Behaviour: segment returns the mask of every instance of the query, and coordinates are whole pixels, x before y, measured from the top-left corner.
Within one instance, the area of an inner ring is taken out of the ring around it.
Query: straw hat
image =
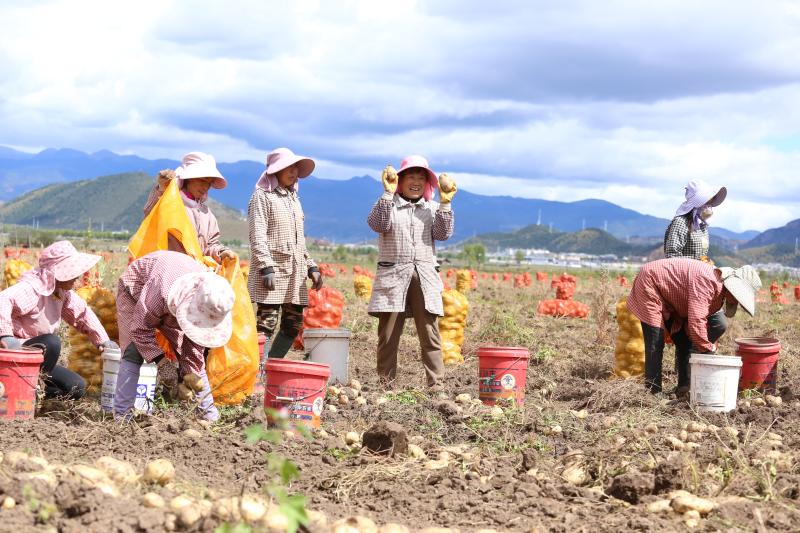
[[[56,242],[42,250],[39,259],[39,269],[51,272],[57,281],[68,281],[77,278],[92,268],[101,258],[100,256],[78,252],[70,241],[65,240]]]
[[[749,315],[754,316],[755,310],[755,295],[762,285],[758,272],[751,265],[746,265],[736,269],[725,267],[718,268],[724,286],[728,291],[745,310]],[[731,316],[735,315],[735,310],[726,304],[726,315]]]
[[[203,347],[214,348],[226,345],[232,334],[232,311],[235,299],[233,290],[227,280],[212,272],[193,272],[179,276],[169,290],[167,302],[169,310],[176,318],[181,329],[190,340]]]
[[[726,197],[727,193],[726,187],[720,187],[716,188],[701,180],[693,180],[688,182],[685,188],[685,200],[678,209],[675,216],[680,216],[690,212],[694,209],[706,205],[713,207],[720,205]]]

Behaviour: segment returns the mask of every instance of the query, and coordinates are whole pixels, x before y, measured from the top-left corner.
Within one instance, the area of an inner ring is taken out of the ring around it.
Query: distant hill
[[[632,242],[656,242],[662,239],[669,220],[639,213],[602,200],[591,199],[572,202],[559,202],[537,199],[480,195],[461,189],[454,202],[456,221],[454,241],[489,232],[510,232],[538,222],[561,232],[573,232],[586,228],[602,228],[615,237]],[[0,200],[11,200],[36,189],[53,184],[89,179],[101,175],[137,172],[152,176],[160,169],[178,167],[178,160],[149,160],[133,155],[121,155],[105,150],[90,154],[70,149],[48,149],[34,155],[0,147]],[[306,231],[308,235],[336,242],[359,242],[375,240],[376,236],[366,225],[366,216],[382,191],[379,181],[367,176],[344,180],[328,180],[312,177],[302,181],[300,193],[306,216]],[[227,189],[211,191],[212,198],[239,210],[245,210],[257,178],[263,170],[263,162],[241,161],[233,163],[220,163],[219,168],[229,181]],[[711,232],[715,245],[729,249],[752,238],[756,232],[736,233],[712,226]],[[33,210],[26,215],[44,220],[47,215]],[[111,220],[118,225],[131,224],[134,219]]]
[[[68,183],[50,185],[34,190],[0,206],[0,216],[5,223],[32,225],[36,223],[43,228],[86,229],[90,223],[93,229],[111,231],[135,231],[143,219],[142,209],[153,184],[153,177],[142,173],[124,173]],[[247,243],[247,224],[239,212],[210,199],[209,204],[220,224],[224,240],[238,240]]]
[[[781,227],[769,229],[756,236],[743,245],[742,248],[755,248],[773,245],[787,245],[794,247],[796,239],[800,238],[800,219],[796,219]]]
[[[562,232],[555,230],[551,231],[548,227],[533,224],[509,233],[490,233],[478,235],[464,242],[465,244],[475,242],[483,243],[490,250],[512,248],[535,249],[545,249],[555,252],[562,252],[587,253],[600,255],[605,254],[613,254],[619,256],[646,256],[653,250],[653,246],[644,244],[635,245],[624,242],[616,238],[608,232],[595,228],[590,228],[574,232]]]

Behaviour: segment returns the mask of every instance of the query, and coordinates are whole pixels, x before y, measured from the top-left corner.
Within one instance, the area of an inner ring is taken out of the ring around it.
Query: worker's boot
[[[198,405],[197,410],[199,415],[205,420],[212,422],[216,422],[220,416],[218,411],[215,405],[207,373],[204,370],[200,375],[203,385],[203,387],[201,391],[197,393]]]
[[[268,358],[284,358],[294,342],[294,337],[287,336],[283,331],[279,331],[277,335],[274,338],[268,353]]]
[[[120,362],[114,400],[114,415],[116,420],[130,420],[133,415],[133,410],[137,394],[137,389],[141,364],[135,363],[122,358]]]
[[[662,365],[664,341],[664,334],[662,328],[658,328],[642,323],[642,327],[644,339],[645,357],[645,384],[649,391],[653,393],[658,393],[662,391]]]

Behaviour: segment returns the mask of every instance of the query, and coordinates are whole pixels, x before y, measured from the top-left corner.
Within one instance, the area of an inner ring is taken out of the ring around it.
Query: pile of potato
[[[69,336],[71,349],[69,359],[69,368],[81,375],[86,380],[88,392],[98,392],[102,384],[103,377],[102,362],[99,351],[85,335],[70,327]],[[84,299],[99,319],[111,340],[117,341],[119,336],[115,295],[107,289],[99,285],[87,285],[76,290],[77,294]]]
[[[23,273],[33,268],[33,266],[24,260],[20,259],[8,259],[5,264],[4,271],[5,288],[9,287],[15,284]]]
[[[456,288],[460,293],[465,294],[471,290],[473,283],[472,273],[468,270],[465,269],[456,271]]]
[[[464,334],[469,307],[469,303],[465,295],[457,290],[445,290],[442,295],[444,311],[444,316],[439,318],[439,326],[442,344],[443,359],[445,364],[459,364],[465,362],[461,350],[464,339]]]
[[[644,374],[644,341],[641,323],[638,318],[629,311],[627,304],[627,296],[623,296],[616,304],[616,315],[619,329],[616,342],[614,374],[623,378],[635,377]]]
[[[363,274],[356,274],[353,279],[353,283],[355,292],[357,296],[363,300],[367,300],[371,297],[372,287],[372,280],[367,276]]]

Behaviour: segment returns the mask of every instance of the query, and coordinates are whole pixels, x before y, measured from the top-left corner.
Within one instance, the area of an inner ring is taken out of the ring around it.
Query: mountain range
[[[589,199],[573,202],[562,202],[501,196],[478,195],[462,189],[457,196],[457,222],[453,243],[480,234],[494,232],[511,232],[538,222],[560,232],[573,232],[588,228],[601,228],[617,238],[635,242],[658,242],[670,220],[639,213],[602,200]],[[152,176],[160,169],[178,167],[179,161],[165,159],[149,160],[133,155],[121,155],[105,150],[89,154],[71,149],[47,149],[35,154],[0,147],[0,200],[11,200],[31,191],[53,184],[74,182],[104,175],[140,173]],[[380,183],[368,175],[347,180],[328,180],[312,177],[301,181],[300,194],[306,216],[306,234],[336,242],[361,242],[376,238],[365,222],[369,210],[382,192]],[[228,188],[211,191],[212,198],[244,213],[255,182],[263,169],[263,162],[240,161],[232,163],[218,163],[219,170],[228,178]],[[712,237],[717,245],[729,248],[747,241],[758,235],[758,231],[734,232],[719,228],[712,228]],[[55,221],[54,215],[36,216],[35,209],[14,210],[5,215],[8,222],[30,223],[32,218]],[[122,217],[109,220],[109,224],[129,228],[135,219]],[[136,204],[140,198],[122,192],[124,197],[113,201]]]

